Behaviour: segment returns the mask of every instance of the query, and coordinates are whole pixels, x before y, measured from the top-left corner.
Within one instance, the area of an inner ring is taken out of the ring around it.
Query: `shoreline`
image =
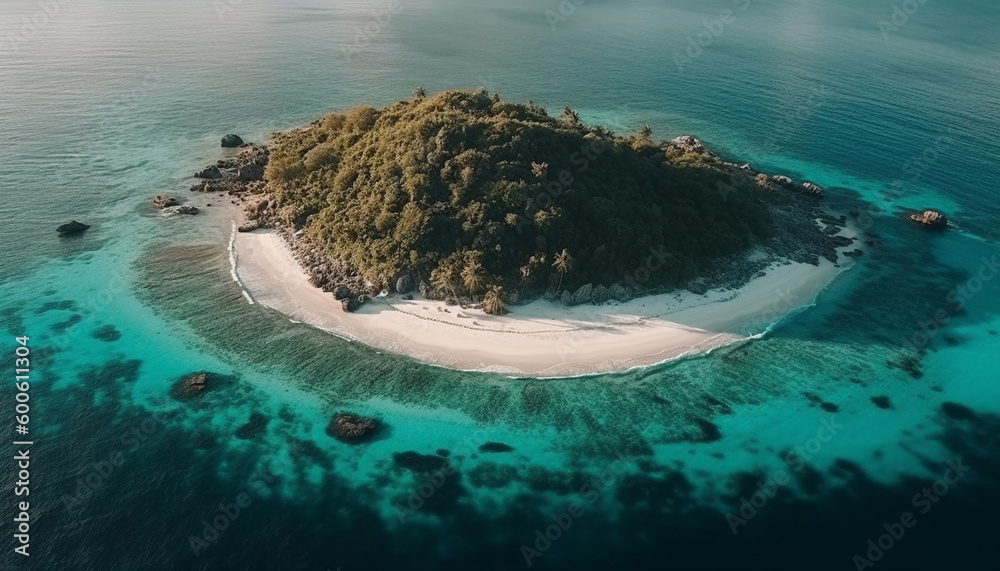
[[[854,265],[851,257],[839,256],[840,267],[821,257],[818,265],[788,261],[770,264],[762,277],[755,277],[742,286],[728,291],[712,290],[702,295],[683,290],[598,305],[568,306],[540,299],[512,307],[510,315],[496,316],[415,296],[413,300],[404,300],[398,295],[370,302],[354,313],[345,312],[334,296],[310,284],[306,272],[295,259],[289,246],[277,231],[260,229],[249,232],[237,232],[234,220],[230,242],[231,273],[250,304],[256,303],[278,311],[294,322],[302,322],[349,341],[362,343],[375,349],[403,355],[423,363],[456,370],[499,373],[516,377],[561,378],[621,372],[709,352],[717,348],[763,335],[781,320],[815,303],[817,296],[843,271]],[[841,232],[853,237],[850,227]],[[854,249],[854,244],[837,251]]]

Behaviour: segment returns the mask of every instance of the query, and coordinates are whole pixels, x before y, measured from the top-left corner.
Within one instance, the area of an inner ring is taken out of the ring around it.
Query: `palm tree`
[[[483,267],[477,258],[471,258],[461,272],[462,281],[466,288],[473,297],[473,301],[475,301],[475,295],[483,290],[486,284],[485,273]]]
[[[639,136],[642,139],[647,140],[650,138],[651,134],[651,129],[649,125],[645,125],[640,131]]]
[[[564,276],[572,267],[572,257],[565,247],[560,253],[556,254],[552,266],[555,267],[560,274],[560,278],[556,293],[558,296]]]
[[[532,172],[533,176],[540,179],[545,177],[549,166],[547,162],[537,163],[531,161]]]
[[[485,312],[492,315],[501,315],[507,313],[508,311],[503,300],[504,296],[504,291],[502,287],[498,285],[491,285],[483,298],[482,306]]]
[[[414,90],[413,95],[413,97],[417,99],[422,99],[426,97],[426,92],[424,88],[422,87],[418,87]]]
[[[439,291],[451,294],[452,297],[457,297],[457,293],[458,279],[455,268],[450,264],[446,263],[433,271],[431,275],[431,282],[434,288]]]

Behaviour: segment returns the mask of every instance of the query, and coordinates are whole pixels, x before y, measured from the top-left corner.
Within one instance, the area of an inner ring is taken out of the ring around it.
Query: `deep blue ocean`
[[[1000,245],[1000,5],[993,0],[511,0],[291,0],[2,0],[0,21],[0,362],[13,378],[19,336],[30,337],[29,435],[14,434],[17,386],[5,381],[0,413],[12,441],[30,437],[30,497],[17,496],[18,446],[0,443],[0,563],[8,569],[246,569],[285,570],[702,569],[835,570],[994,569],[1000,561]],[[149,199],[164,191],[188,198],[191,173],[224,155],[218,139],[231,131],[251,141],[361,103],[383,105],[407,98],[417,85],[429,91],[483,87],[513,101],[532,100],[557,114],[566,106],[620,133],[650,125],[655,138],[696,135],[725,157],[824,186],[829,210],[861,212],[855,222],[874,246],[808,308],[762,337],[699,357],[616,375],[544,381],[441,370],[349,343],[247,302],[229,275],[229,212],[216,197],[192,197],[201,215],[166,218],[154,213]],[[324,433],[331,416],[340,410],[376,415],[389,427],[376,442],[344,445]],[[198,370],[217,374],[214,389],[194,403],[170,396],[175,380]],[[954,221],[946,232],[930,232],[906,222],[905,212],[938,207]],[[15,553],[18,501],[30,501],[30,557]],[[94,226],[79,238],[58,238],[54,227],[74,219]],[[511,452],[483,452],[486,441],[508,444]]]

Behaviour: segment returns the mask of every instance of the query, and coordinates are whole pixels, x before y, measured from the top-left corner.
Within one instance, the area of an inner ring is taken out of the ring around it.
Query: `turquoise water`
[[[14,335],[28,335],[31,352],[32,532],[30,565],[5,542],[2,561],[18,569],[514,569],[526,565],[523,550],[576,502],[584,512],[530,563],[541,568],[846,569],[907,509],[919,520],[876,564],[877,569],[986,568],[1000,560],[995,541],[1000,416],[1000,287],[990,268],[998,249],[1000,166],[1000,8],[988,1],[928,1],[885,38],[877,23],[892,15],[892,2],[585,2],[553,27],[545,12],[560,10],[556,1],[401,0],[402,9],[364,43],[354,39],[389,2],[181,2],[6,2],[0,12],[0,124],[6,144],[0,167],[0,324],[13,368]],[[186,197],[191,172],[222,155],[217,139],[231,131],[252,140],[359,103],[385,104],[407,97],[418,84],[430,91],[484,86],[511,100],[535,100],[553,112],[567,106],[622,133],[650,124],[656,137],[695,134],[724,155],[825,186],[830,208],[864,211],[858,222],[877,245],[808,309],[759,340],[665,366],[585,379],[534,381],[441,370],[344,342],[245,301],[228,274],[228,217],[217,197],[190,197],[203,213],[191,218],[161,219],[148,202],[162,191]],[[324,434],[331,415],[341,409],[379,416],[390,427],[377,442],[353,448]],[[218,388],[193,405],[169,397],[176,378],[201,369],[227,376]],[[972,469],[924,514],[911,501],[959,457]],[[407,510],[439,448],[449,450],[456,470],[411,514]],[[728,518],[779,470],[791,476],[734,535]],[[957,225],[945,234],[930,234],[900,220],[904,209],[941,207]],[[251,500],[215,539],[192,540],[242,493]],[[684,50],[725,8],[734,12],[732,22],[693,58]],[[58,239],[53,228],[73,218],[94,226],[79,239]],[[267,417],[266,427],[246,440],[235,436],[253,412]],[[511,445],[508,454],[477,451],[487,440]],[[8,490],[0,504],[9,523],[15,497]],[[890,408],[876,407],[872,397],[888,397]],[[2,405],[14,409],[12,387]]]

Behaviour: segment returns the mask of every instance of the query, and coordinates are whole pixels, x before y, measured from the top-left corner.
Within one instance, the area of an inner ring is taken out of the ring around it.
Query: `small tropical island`
[[[346,338],[451,368],[491,370],[526,376],[561,376],[617,371],[709,350],[760,333],[791,311],[811,303],[820,290],[859,255],[847,218],[824,211],[821,187],[724,160],[691,136],[656,141],[648,127],[624,136],[585,122],[568,107],[556,118],[534,103],[509,103],[485,91],[446,91],[430,97],[420,88],[409,98],[381,109],[367,106],[331,113],[306,126],[275,134],[266,145],[240,142],[238,153],[198,172],[193,191],[229,194],[242,207],[232,245],[235,276],[249,299]]]

